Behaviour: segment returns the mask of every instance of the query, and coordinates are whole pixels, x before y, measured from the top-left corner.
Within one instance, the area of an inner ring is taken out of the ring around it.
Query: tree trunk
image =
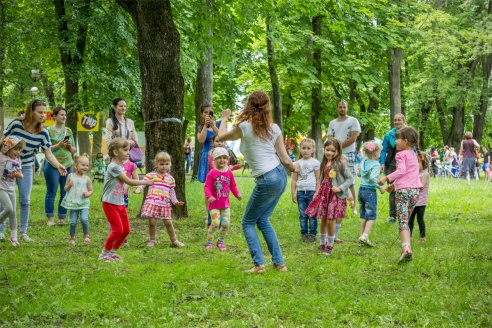
[[[64,75],[65,85],[65,105],[67,112],[67,126],[72,129],[76,145],[77,143],[77,116],[75,106],[75,101],[78,90],[79,76],[80,70],[83,64],[83,59],[86,43],[87,29],[89,18],[90,0],[80,0],[77,4],[77,15],[81,21],[71,22],[71,25],[77,25],[76,40],[76,48],[73,52],[69,47],[70,42],[69,35],[73,34],[69,29],[68,20],[65,8],[65,0],[54,0],[55,12],[57,20],[58,36],[60,45],[59,48]]]
[[[434,103],[434,101],[428,101],[420,104],[420,123],[418,128],[419,138],[419,148],[422,150],[426,149],[425,148],[425,132],[426,132],[430,113]]]
[[[208,42],[212,36],[212,30],[210,25],[208,25],[211,20],[211,9],[212,5],[210,0],[205,0],[205,6],[198,10],[198,15],[203,19],[199,22],[198,35],[199,39],[203,39],[204,34],[205,36],[206,44],[201,45],[206,49],[204,57],[202,53],[197,55],[198,65],[195,89],[195,118],[196,116],[195,126],[198,127],[202,121],[201,111],[200,107],[204,104],[208,104],[212,105],[213,85],[213,48],[208,43]],[[200,160],[203,146],[197,139],[197,133],[195,133],[195,143],[194,162],[192,176],[192,181],[196,180]]]
[[[275,55],[274,44],[272,38],[272,33],[270,19],[271,21],[271,16],[266,18],[266,39],[267,43],[268,63],[270,78],[272,86],[273,102],[273,106],[272,111],[275,123],[279,126],[281,131],[283,131],[282,108],[282,101],[279,80],[277,73],[275,61]]]
[[[394,128],[394,123],[392,119],[395,115],[401,113],[401,89],[400,91],[401,82],[400,84],[401,76],[402,49],[398,48],[390,49],[390,58],[388,64],[389,83],[390,99],[390,109],[391,127]]]
[[[443,143],[446,144],[449,136],[449,132],[448,132],[446,124],[445,107],[446,107],[445,103],[443,103],[439,97],[436,97],[435,102],[436,106],[436,110],[438,114],[439,119],[439,123],[442,137]]]
[[[322,108],[321,109],[322,89],[322,83],[321,81],[322,77],[321,54],[321,46],[315,42],[313,42],[313,56],[312,54],[313,63],[316,73],[317,83],[312,87],[311,122],[311,126],[310,137],[315,141],[317,145],[322,145],[322,137],[321,124],[319,123],[319,119]],[[316,15],[312,21],[312,29],[315,36],[321,37],[322,15]],[[316,147],[316,157],[321,159],[323,152],[323,147]]]
[[[47,76],[45,72],[41,72],[41,80],[43,87],[45,96],[46,96],[48,103],[48,104],[52,110],[56,107],[54,90],[54,86],[53,82],[49,81]]]
[[[464,130],[465,124],[465,108],[463,103],[459,105],[454,106],[453,111],[453,116],[452,123],[449,135],[446,144],[451,146],[458,150],[460,149],[460,145],[462,138]]]
[[[184,158],[181,144],[182,128],[181,121],[184,109],[184,81],[180,69],[180,37],[173,20],[170,2],[169,0],[150,0],[144,1],[116,0],[130,15],[136,26],[137,34],[137,47],[138,51],[142,86],[142,112],[145,124],[146,148],[146,159],[147,171],[154,166],[153,159],[159,151],[167,151],[172,158],[173,176],[176,182],[176,190],[177,198],[181,201],[186,201],[185,186]],[[187,206],[176,208],[173,212],[177,217],[188,216]]]
[[[492,54],[482,56],[482,86],[479,105],[479,110],[474,116],[473,134],[478,143],[481,144],[481,139],[482,139],[485,121],[485,117],[488,107],[488,102],[491,95],[490,90],[489,81],[491,76],[492,70]]]

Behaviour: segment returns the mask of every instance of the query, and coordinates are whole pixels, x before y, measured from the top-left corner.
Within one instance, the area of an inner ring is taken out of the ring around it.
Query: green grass
[[[317,244],[307,244],[300,241],[297,205],[291,204],[290,191],[285,192],[271,219],[277,233],[289,272],[281,273],[273,270],[264,244],[268,271],[263,275],[248,275],[241,271],[253,266],[241,229],[241,217],[255,181],[248,177],[237,177],[238,186],[244,197],[243,201],[232,200],[231,229],[226,242],[228,252],[204,252],[203,245],[206,240],[202,184],[188,181],[186,187],[190,218],[174,221],[178,238],[187,245],[182,249],[171,249],[162,222],[159,226],[157,246],[151,249],[144,246],[148,238],[146,220],[131,219],[132,231],[128,239],[130,246],[123,246],[119,252],[124,258],[124,263],[103,263],[96,259],[107,236],[107,224],[99,201],[102,185],[96,184],[90,214],[92,245],[82,245],[82,227],[78,225],[76,247],[67,243],[68,225],[47,227],[44,215],[44,194],[43,177],[35,177],[38,183],[34,186],[29,234],[35,241],[15,249],[8,243],[0,243],[0,325],[6,327],[78,327],[83,326],[168,327],[329,327],[336,326],[359,327],[490,327],[492,323],[492,270],[490,198],[492,183],[472,181],[471,187],[461,180],[432,180],[426,216],[428,241],[425,245],[413,243],[414,261],[400,267],[396,262],[400,251],[396,224],[386,224],[388,201],[387,194],[379,197],[379,215],[371,235],[376,247],[369,249],[356,243],[360,230],[360,220],[350,215],[344,222],[340,237],[347,242],[335,246],[332,257],[321,256],[316,250]],[[140,197],[131,194],[129,216],[136,217]]]

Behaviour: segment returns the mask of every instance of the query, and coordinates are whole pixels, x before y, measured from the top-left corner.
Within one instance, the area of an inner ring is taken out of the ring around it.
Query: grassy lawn
[[[47,227],[44,215],[44,180],[37,176],[32,196],[29,234],[35,241],[15,249],[8,243],[0,243],[0,327],[79,327],[83,326],[128,327],[281,327],[330,327],[337,326],[360,327],[412,327],[417,326],[440,327],[492,327],[492,232],[490,203],[491,183],[473,181],[470,187],[462,180],[432,179],[426,216],[428,242],[424,244],[413,243],[414,261],[402,266],[397,265],[400,249],[396,224],[387,224],[388,195],[379,196],[379,215],[371,235],[375,248],[365,248],[356,242],[360,232],[360,220],[350,215],[344,222],[340,236],[346,242],[335,247],[331,258],[317,253],[317,244],[301,243],[297,206],[291,202],[290,191],[285,192],[271,219],[277,233],[289,272],[281,273],[273,270],[265,244],[263,244],[267,262],[267,272],[262,275],[248,275],[241,271],[253,266],[241,229],[241,217],[255,181],[247,176],[236,178],[244,201],[232,200],[230,235],[226,240],[227,252],[206,252],[203,246],[206,240],[202,184],[188,181],[186,187],[190,218],[174,221],[178,239],[187,245],[181,249],[170,248],[164,225],[159,221],[158,245],[150,250],[145,245],[148,238],[146,220],[131,219],[132,231],[128,239],[129,245],[122,247],[119,253],[125,260],[121,263],[102,263],[97,257],[108,234],[107,223],[100,204],[102,184],[96,183],[90,213],[92,242],[90,246],[82,245],[82,225],[77,226],[77,244],[74,248],[67,243],[68,225]],[[140,196],[131,194],[129,214],[132,219],[137,215]]]

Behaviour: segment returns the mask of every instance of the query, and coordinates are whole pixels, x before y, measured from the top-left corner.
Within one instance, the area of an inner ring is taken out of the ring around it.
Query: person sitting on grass
[[[230,223],[230,207],[229,194],[231,191],[238,200],[242,200],[242,196],[237,188],[234,176],[228,165],[229,156],[226,148],[216,148],[213,154],[214,162],[214,166],[207,175],[204,187],[204,192],[208,203],[211,220],[208,230],[207,242],[205,245],[205,250],[212,250],[213,246],[214,232],[220,228],[220,235],[216,244],[217,248],[221,251],[225,251],[224,239],[228,231]]]

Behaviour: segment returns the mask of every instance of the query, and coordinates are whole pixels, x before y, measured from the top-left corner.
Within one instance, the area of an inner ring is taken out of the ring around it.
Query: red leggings
[[[117,250],[121,245],[129,234],[130,232],[130,225],[129,220],[126,209],[124,205],[116,205],[104,202],[102,202],[102,206],[105,213],[107,219],[111,227],[111,233],[107,239],[105,243],[104,248],[108,250],[114,249]]]

